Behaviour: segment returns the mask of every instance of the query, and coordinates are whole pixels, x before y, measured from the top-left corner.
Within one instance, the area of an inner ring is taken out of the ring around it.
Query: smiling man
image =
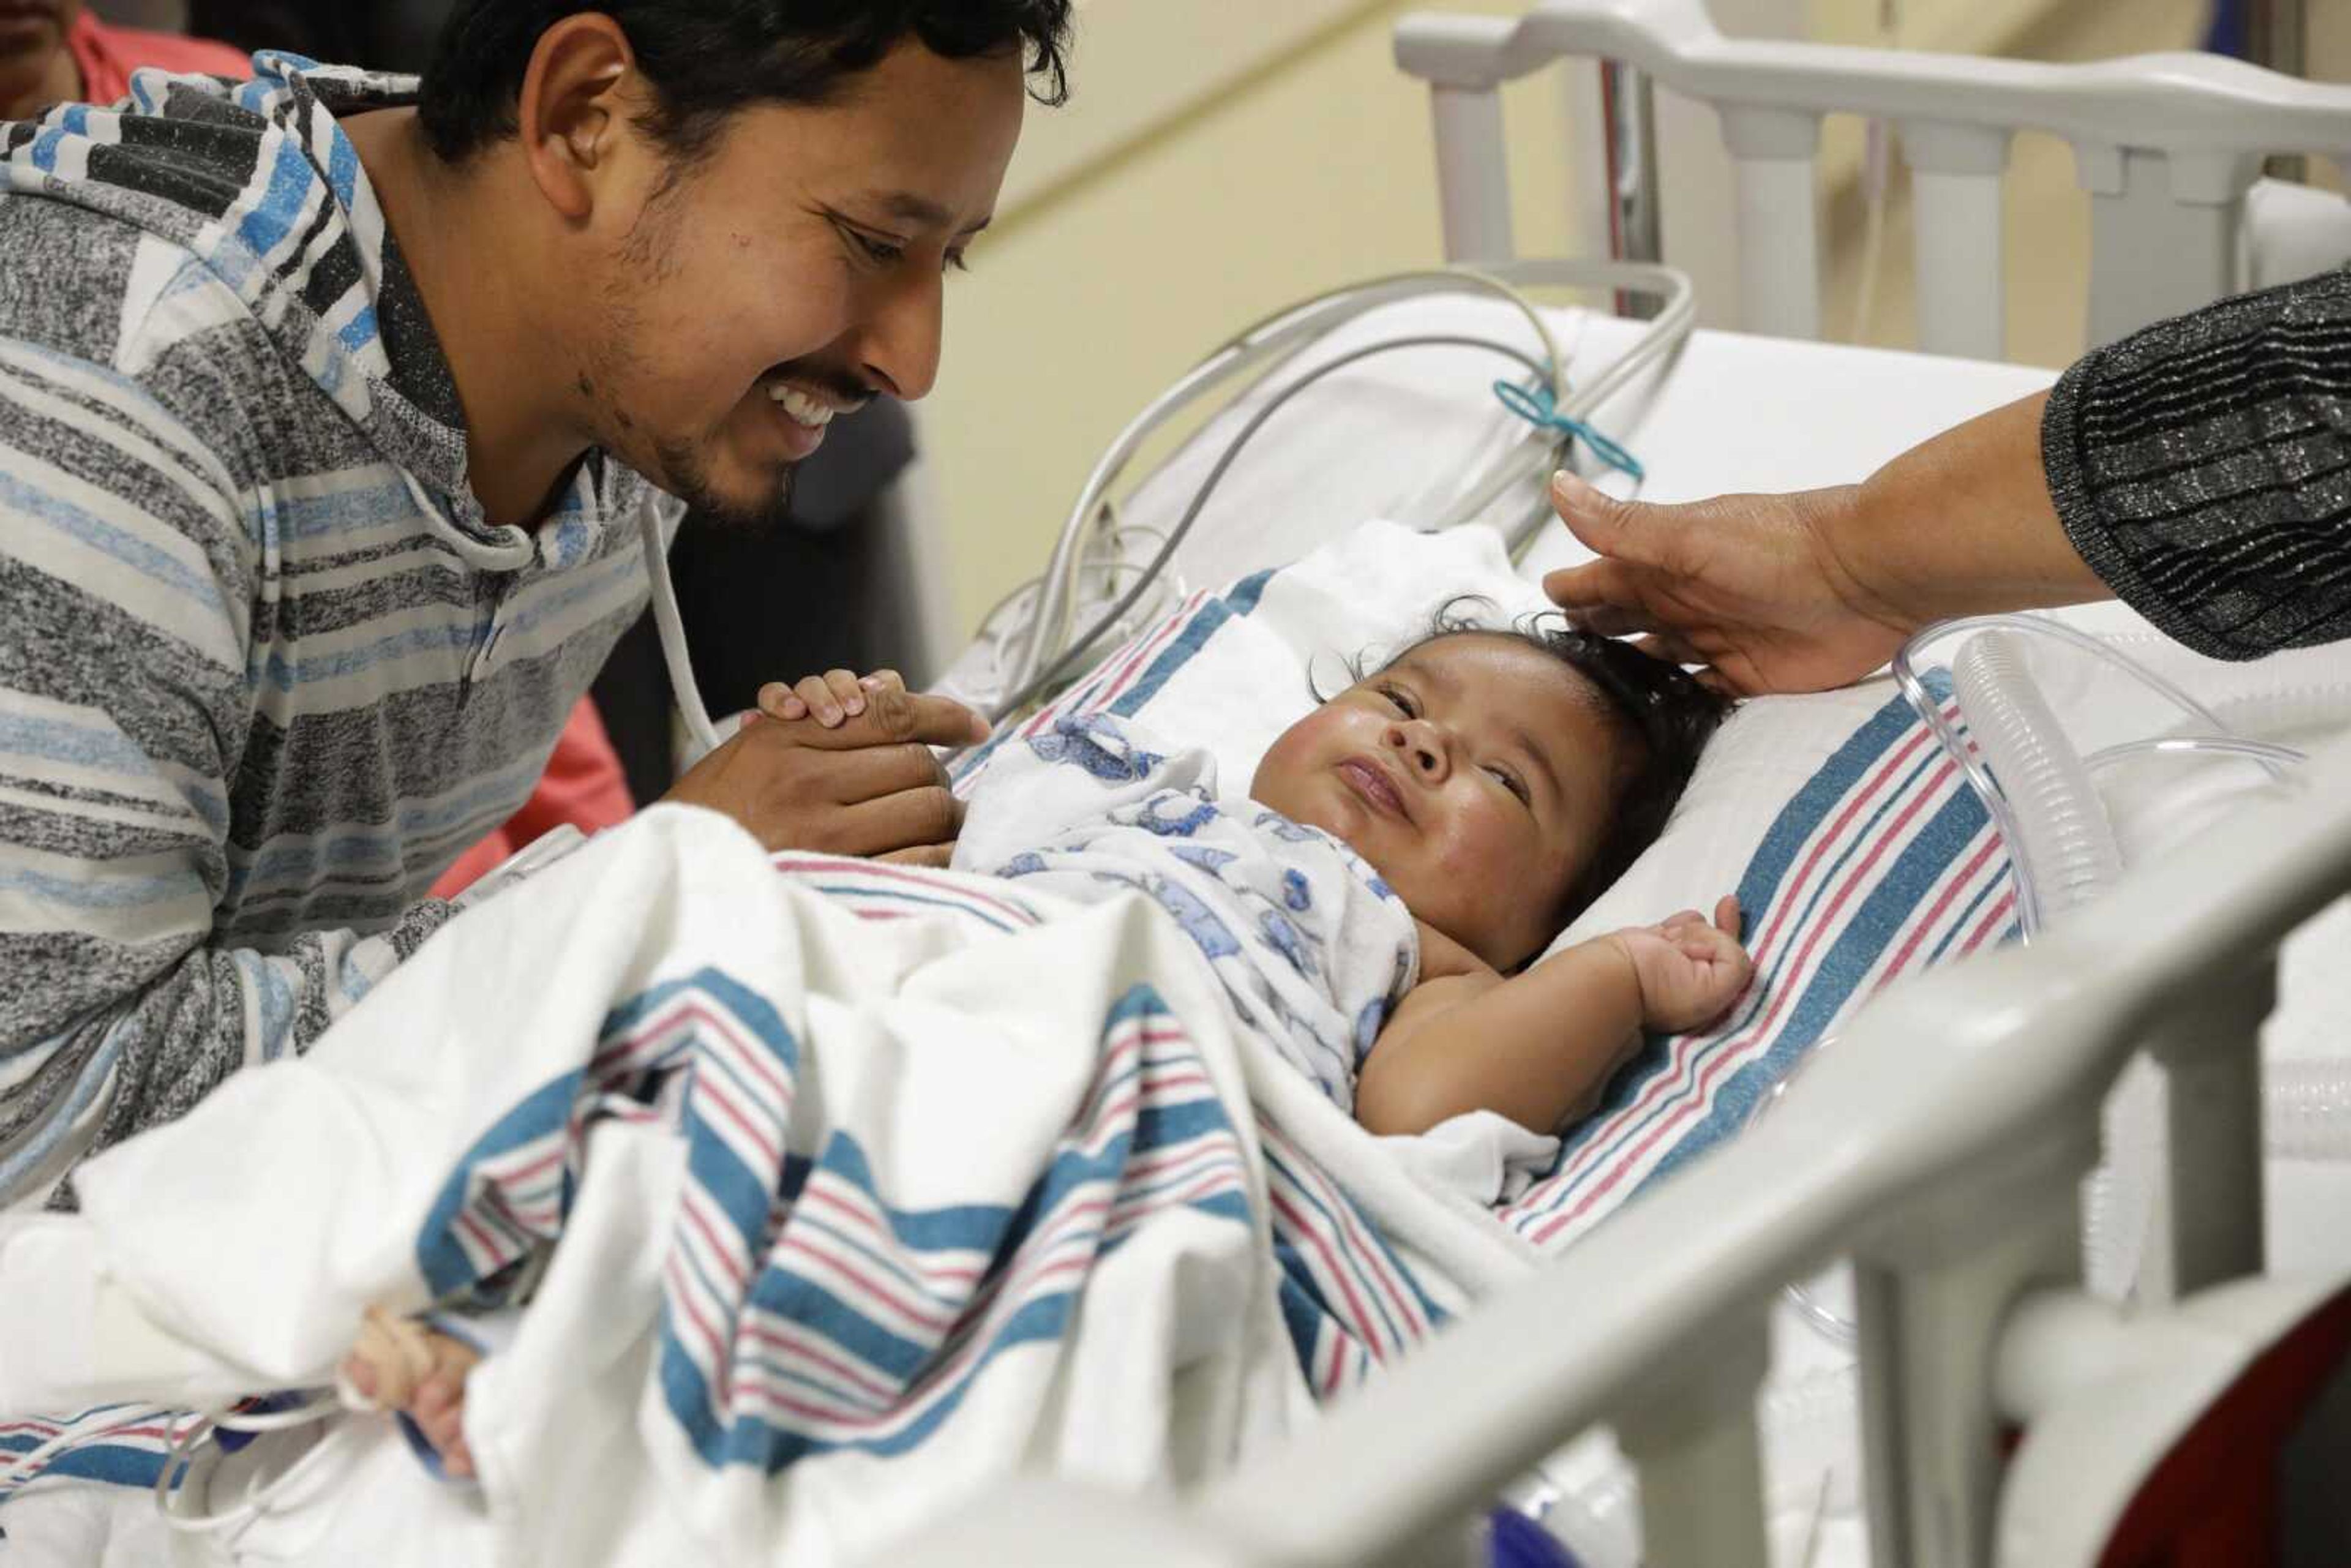
[[[774,518],[832,415],[875,397],[919,398],[936,372],[944,277],[988,219],[1030,94],[1059,99],[1069,0],[616,0],[590,14],[532,0],[465,0],[423,84],[263,56],[252,84],[142,76],[124,112],[70,107],[0,132],[0,1203],[38,1199],[92,1150],[183,1110],[239,1066],[298,1051],[449,916],[421,895],[443,866],[527,796],[567,713],[648,594],[644,538],[666,538],[687,501],[732,527]],[[978,721],[954,704],[885,691],[852,727],[756,724],[681,780],[673,798],[727,811],[768,844],[943,859],[957,817],[925,744],[972,739]]]

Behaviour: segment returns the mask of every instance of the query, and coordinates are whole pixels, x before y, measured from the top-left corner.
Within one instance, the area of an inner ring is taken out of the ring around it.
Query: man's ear
[[[533,181],[557,213],[573,222],[584,221],[592,212],[601,172],[608,172],[622,140],[628,108],[623,94],[634,69],[633,54],[625,33],[611,17],[592,12],[569,16],[545,30],[533,50],[517,97],[517,114],[520,145]]]

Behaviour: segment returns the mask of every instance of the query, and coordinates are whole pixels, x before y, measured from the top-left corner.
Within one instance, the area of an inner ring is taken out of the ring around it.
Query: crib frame
[[[2116,912],[1899,985],[1867,1006],[1774,1115],[1740,1141],[1667,1179],[1541,1274],[1490,1301],[1280,1450],[1186,1500],[1130,1498],[1043,1476],[1020,1479],[890,1555],[893,1562],[1119,1563],[1143,1568],[1467,1563],[1463,1523],[1541,1458],[1593,1425],[1607,1424],[1641,1475],[1646,1560],[1658,1568],[1761,1568],[1767,1561],[1756,1396],[1769,1362],[1767,1322],[1780,1284],[1849,1257],[1859,1306],[1864,1467],[1872,1561],[1883,1568],[2049,1567],[2059,1560],[2003,1533],[2002,1487],[2033,1466],[2042,1483],[2074,1461],[2032,1442],[2002,1459],[2002,1429],[2032,1413],[2010,1373],[2037,1325],[2095,1309],[2081,1292],[2080,1180],[2099,1156],[2099,1107],[2121,1069],[2143,1049],[2168,1078],[2169,1184],[2145,1311],[2271,1292],[2288,1317],[2342,1286],[2264,1281],[2259,1030],[2274,1005],[2282,939],[2351,888],[2351,741],[2314,758],[2283,800],[2251,810],[2108,896]],[[1721,38],[1697,0],[1546,0],[1518,19],[1414,14],[1397,25],[1397,60],[1431,87],[1447,256],[1466,263],[1512,256],[1500,84],[1566,58],[1620,61],[1718,109],[1737,172],[1742,311],[1750,330],[1817,337],[1819,257],[1813,163],[1825,112],[1892,119],[1916,179],[1922,348],[1997,360],[2002,326],[2000,178],[2019,130],[2049,131],[2071,140],[2095,214],[2090,325],[2095,343],[2231,291],[2241,276],[2238,225],[2262,153],[2351,154],[2351,95],[2221,59],[2180,54],[2071,67]]]
[[[1395,47],[1399,67],[1431,88],[1446,256],[1464,264],[1514,255],[1500,86],[1566,58],[1617,62],[1717,110],[1734,169],[1741,323],[1747,330],[1808,340],[1821,336],[1820,253],[1814,166],[1823,116],[1846,112],[1890,120],[1914,178],[1920,347],[1928,352],[2002,359],[2002,178],[2016,133],[2045,131],[2069,141],[2094,214],[2088,330],[2091,347],[2237,290],[2244,275],[2240,235],[2247,194],[2267,153],[2351,154],[2351,89],[2310,83],[2208,54],[2168,53],[2071,66],[1872,48],[1723,38],[1698,0],[1546,0],[1520,18],[1417,14],[1399,21]]]

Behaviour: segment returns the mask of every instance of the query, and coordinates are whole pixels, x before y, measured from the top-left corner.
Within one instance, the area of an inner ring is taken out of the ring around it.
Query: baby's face
[[[1506,970],[1541,949],[1553,933],[1563,901],[1594,852],[1611,817],[1629,744],[1603,695],[1555,657],[1512,637],[1466,632],[1426,643],[1327,702],[1280,736],[1257,769],[1250,796],[1293,820],[1323,829],[1345,841],[1374,867],[1415,915],[1498,968]]]

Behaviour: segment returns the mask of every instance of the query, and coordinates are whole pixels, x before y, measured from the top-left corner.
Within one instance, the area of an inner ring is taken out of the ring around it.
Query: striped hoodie
[[[463,414],[432,328],[338,115],[410,100],[414,84],[265,53],[249,84],[141,72],[121,108],[62,107],[37,122],[0,126],[0,1204],[68,1198],[61,1180],[78,1158],[189,1106],[238,1067],[300,1051],[449,916],[423,895],[438,872],[525,800],[574,701],[647,598],[641,528],[649,515],[665,537],[675,513],[638,475],[591,453],[549,517],[533,528],[489,526],[466,481]]]

